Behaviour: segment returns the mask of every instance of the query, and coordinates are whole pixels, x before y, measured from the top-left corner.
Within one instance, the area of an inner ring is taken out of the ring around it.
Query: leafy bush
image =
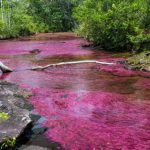
[[[5,141],[1,144],[0,148],[1,150],[6,149],[4,150],[9,149],[7,150],[12,149],[13,149],[16,144],[16,138],[11,138],[7,137],[3,140]]]
[[[33,17],[27,14],[27,10],[28,4],[26,0],[21,0],[23,1],[1,1],[1,5],[2,7],[2,3],[4,7],[0,9],[1,10],[0,13],[2,17],[0,17],[0,38],[7,38],[16,37],[24,35],[28,35],[34,33],[38,31],[37,28],[37,24],[33,22]]]
[[[75,22],[72,16],[72,12],[73,8],[77,5],[78,1],[79,0],[57,0],[53,1],[33,0],[25,0],[9,1],[3,0],[1,1],[0,2],[0,37],[3,38],[17,37],[21,35],[28,35],[33,33],[42,32],[49,32],[70,31],[74,28]]]
[[[45,23],[46,29],[45,31],[53,32],[66,31],[72,30],[72,29],[74,26],[74,20],[72,16],[72,10],[75,6],[75,2],[74,2],[71,0],[60,0],[50,1],[34,0],[30,0],[29,9],[28,7],[29,13],[29,15],[33,15],[34,17],[34,21],[40,25],[42,21],[42,27]],[[44,29],[43,27],[42,29]]]
[[[77,30],[77,33],[82,36],[94,42],[95,45],[101,45],[103,48],[111,50],[133,50],[131,49],[139,50],[142,46],[142,49],[150,38],[149,34],[145,34],[144,31],[144,21],[147,14],[147,0],[141,2],[140,0],[103,0],[99,1],[95,0],[84,0],[82,4],[78,6],[75,10],[74,15],[78,22],[79,26]],[[136,39],[139,39],[138,44]]]
[[[12,36],[15,35],[13,36],[27,35],[35,33],[37,31],[37,27],[35,23],[34,24],[33,19],[32,17],[25,14],[21,14],[23,15],[16,15],[13,17],[13,21],[12,23],[10,35]]]
[[[3,23],[0,19],[0,39],[3,38],[4,30],[5,30],[5,26],[4,21]]]
[[[131,42],[133,45],[133,49],[137,51],[138,52],[148,50],[150,50],[150,34],[146,34],[142,33],[140,34],[139,34],[135,36],[130,36],[130,38],[129,38]]]

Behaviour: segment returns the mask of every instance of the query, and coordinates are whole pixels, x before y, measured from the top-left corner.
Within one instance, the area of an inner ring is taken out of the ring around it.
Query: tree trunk
[[[87,63],[94,63],[102,65],[115,65],[115,63],[109,62],[105,62],[94,60],[85,60],[81,61],[78,61],[64,62],[57,63],[53,64],[49,64],[45,66],[39,66],[27,69],[25,70],[43,70],[48,68],[51,67],[59,66],[66,65],[80,64]],[[15,70],[13,70],[7,66],[5,65],[1,62],[0,63],[0,70],[4,73],[12,72]]]

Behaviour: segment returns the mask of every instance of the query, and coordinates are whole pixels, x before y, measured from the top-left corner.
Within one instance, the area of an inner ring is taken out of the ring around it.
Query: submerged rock
[[[34,54],[38,54],[43,50],[38,49],[34,49],[30,51],[30,53]]]
[[[0,118],[0,143],[1,143],[8,139],[15,139],[20,135],[22,134],[24,130],[31,122],[31,120],[29,116],[29,110],[26,109],[27,102],[26,100],[31,94],[21,89],[16,85],[9,83],[5,81],[0,81],[0,111],[8,115],[7,119],[4,119]]]
[[[20,149],[21,150],[48,150],[48,149],[43,147],[37,146],[29,146],[27,147],[25,146]]]

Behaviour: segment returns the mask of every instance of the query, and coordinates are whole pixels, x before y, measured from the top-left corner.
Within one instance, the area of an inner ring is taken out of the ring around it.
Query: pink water
[[[123,58],[115,58],[112,53],[103,52],[99,52],[88,49],[81,48],[80,44],[86,41],[79,39],[64,40],[30,41],[10,41],[0,42],[0,60],[18,71],[2,76],[1,78],[18,84],[22,87],[32,91],[35,95],[29,99],[34,107],[33,113],[41,115],[44,119],[41,125],[48,128],[47,132],[43,135],[50,141],[58,142],[65,150],[150,150],[150,82],[149,73],[145,73],[126,70],[120,65],[106,66],[87,63],[89,64],[81,64],[57,67],[50,68],[44,71],[30,71],[24,69],[39,65],[45,65],[51,63],[66,61],[94,59],[100,61],[115,62],[119,60],[123,60]],[[35,47],[43,51],[39,54],[30,54],[29,51],[35,49]]]

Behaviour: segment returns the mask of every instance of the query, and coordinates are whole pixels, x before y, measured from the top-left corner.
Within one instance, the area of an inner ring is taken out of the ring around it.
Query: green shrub
[[[15,35],[13,36],[28,35],[34,33],[37,31],[37,27],[35,23],[34,24],[33,19],[32,17],[25,14],[21,14],[23,15],[16,15],[13,17],[13,21],[10,34],[11,36]]]
[[[95,0],[84,0],[82,4],[78,6],[75,10],[74,15],[78,22],[79,26],[77,30],[77,33],[93,42],[96,45],[101,45],[103,48],[111,50],[134,50],[132,49],[138,50],[142,47],[143,49],[148,40],[150,38],[149,34],[144,34],[144,22],[147,11],[147,6],[146,4],[147,0],[141,2],[140,0],[103,0],[99,1]],[[138,46],[137,47],[136,39],[139,38]]]
[[[34,21],[40,25],[42,22],[42,27],[44,23],[46,27],[46,31],[52,32],[67,31],[71,31],[74,26],[74,20],[72,16],[72,10],[75,6],[75,2],[72,1],[74,0],[62,0],[48,1],[36,0],[30,0],[29,6],[28,10],[29,10],[28,14],[34,16]],[[40,26],[38,27],[42,28]],[[43,27],[42,30],[44,29]]]
[[[3,38],[19,37],[21,35],[28,35],[34,33],[38,31],[37,28],[37,24],[33,22],[33,17],[27,14],[27,8],[28,4],[26,0],[22,0],[22,1],[2,1],[1,3],[3,2],[3,9],[1,7],[0,10],[4,10],[3,11],[3,12],[0,11],[1,12],[1,16],[3,16],[4,17],[0,17],[0,37]]]
[[[4,150],[9,149],[10,149],[10,150],[14,148],[16,144],[16,138],[12,138],[6,137],[8,138],[5,138],[3,143],[1,144],[0,148],[1,150],[6,149]]]
[[[150,34],[146,34],[142,33],[140,34],[139,34],[135,36],[129,36],[129,38],[131,42],[133,45],[133,49],[137,51],[135,52],[142,52],[140,51],[150,50]]]
[[[0,112],[0,120],[8,120],[9,119],[9,115],[8,114],[4,112]]]

